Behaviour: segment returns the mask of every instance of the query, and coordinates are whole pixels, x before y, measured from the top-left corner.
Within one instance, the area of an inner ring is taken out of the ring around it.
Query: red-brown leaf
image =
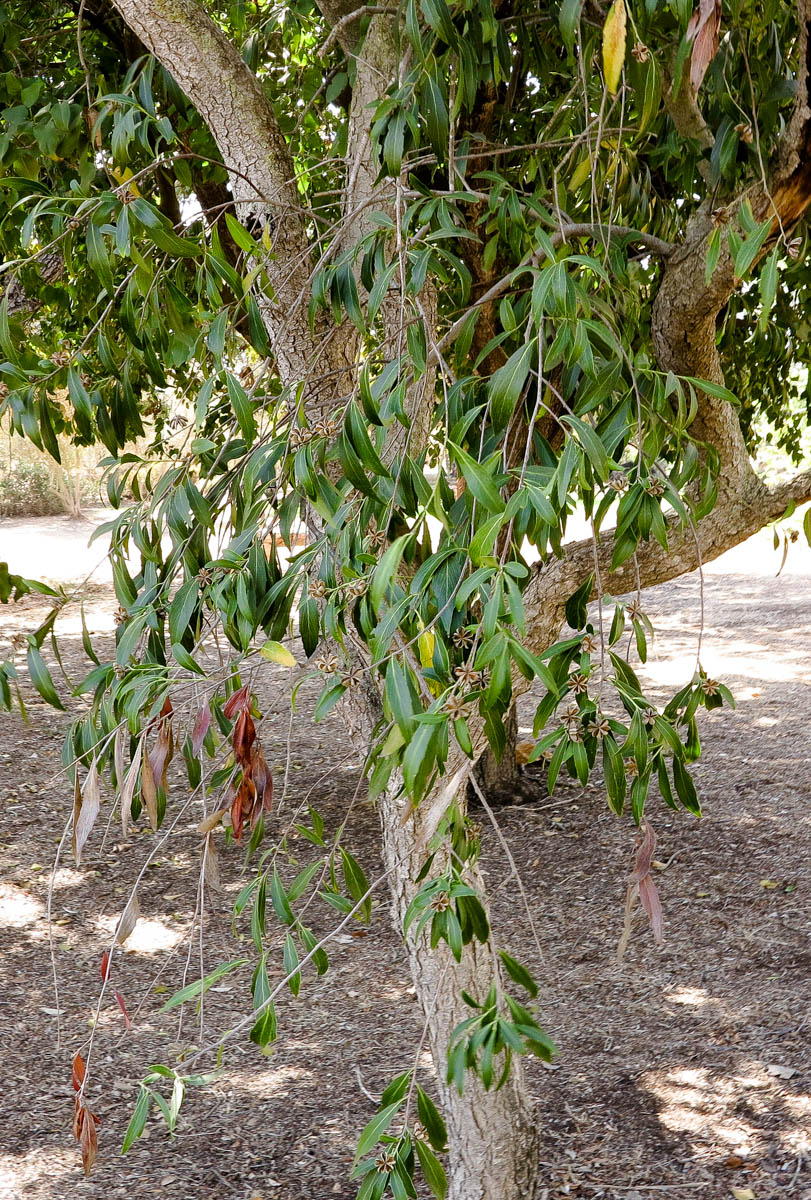
[[[663,940],[663,912],[657,889],[649,873],[641,879],[638,885],[640,902],[649,919],[654,939],[657,944],[661,944]]]
[[[85,1106],[83,1110],[83,1117],[80,1130],[80,1144],[82,1156],[82,1163],[85,1175],[89,1175],[97,1156],[98,1143],[96,1127],[99,1119]]]
[[[74,1090],[78,1092],[84,1081],[86,1070],[86,1064],[81,1054],[77,1052],[74,1057],[72,1065],[72,1078]]]
[[[262,751],[258,744],[253,745],[251,755],[251,776],[255,785],[259,807],[265,811],[271,811],[273,798],[273,778]]]
[[[236,761],[243,767],[249,766],[251,748],[256,738],[255,726],[247,707],[240,714],[234,727],[232,742]]]
[[[106,982],[110,979],[111,971],[111,966],[108,952],[104,952],[101,959],[100,970],[102,982]]]
[[[173,754],[174,742],[170,717],[161,720],[155,745],[149,757],[155,783],[166,790],[167,780],[167,770]]]
[[[242,804],[241,794],[237,792],[233,800],[231,807],[231,822],[234,839],[239,841],[241,837],[243,825]]]
[[[649,873],[656,844],[656,837],[650,821],[646,819],[644,835],[642,841],[638,847],[635,859],[635,869],[630,878],[631,883],[638,882]]]
[[[227,700],[223,708],[223,712],[226,718],[230,720],[239,712],[247,706],[249,706],[249,699],[248,686],[244,685]]]
[[[122,996],[118,991],[114,991],[114,995],[123,1015],[126,1029],[131,1029],[131,1020],[128,1013]]]
[[[709,66],[718,50],[720,36],[722,0],[700,0],[699,6],[690,18],[685,37],[693,42],[691,57],[690,79],[693,90],[697,92]]]
[[[195,756],[199,754],[211,723],[211,711],[207,705],[197,712],[191,738],[192,751]]]

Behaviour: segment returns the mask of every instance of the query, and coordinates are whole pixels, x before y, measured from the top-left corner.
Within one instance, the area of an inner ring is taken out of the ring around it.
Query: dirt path
[[[521,875],[545,958],[540,963],[523,901],[495,839],[490,837],[485,862],[494,892],[494,921],[505,943],[542,981],[539,1011],[561,1051],[551,1071],[533,1064],[530,1075],[543,1134],[549,1198],[716,1200],[749,1188],[757,1200],[811,1200],[810,917],[811,801],[811,605],[808,552],[794,546],[783,575],[762,536],[710,567],[705,582],[704,666],[734,689],[739,709],[704,715],[705,754],[696,772],[706,814],[700,822],[653,804],[667,940],[658,950],[639,923],[623,964],[613,961],[634,837],[632,825],[609,814],[598,787],[561,789],[552,800],[504,810],[499,819]],[[325,978],[307,977],[300,996],[280,1005],[280,1037],[268,1060],[244,1038],[228,1044],[218,1082],[188,1096],[174,1142],[156,1119],[125,1159],[118,1153],[144,1070],[202,1039],[193,1013],[171,1021],[157,1010],[182,979],[198,877],[196,813],[161,847],[140,888],[142,918],[116,965],[115,981],[134,1020],[128,1035],[115,1000],[106,998],[95,1030],[90,1101],[101,1117],[99,1164],[85,1181],[71,1135],[70,1061],[94,1023],[100,956],[155,837],[139,829],[123,844],[117,822],[97,825],[80,869],[66,859],[55,879],[53,910],[60,1015],[54,998],[45,914],[50,864],[72,803],[58,770],[65,719],[33,701],[30,727],[15,716],[0,718],[0,1031],[9,1097],[0,1129],[0,1196],[13,1200],[54,1200],[69,1193],[92,1200],[113,1196],[309,1200],[355,1196],[347,1175],[357,1133],[375,1110],[368,1097],[409,1064],[419,1033],[404,957],[381,898],[367,935],[338,939]],[[337,720],[311,726],[312,689],[301,695],[286,795],[274,813],[271,837],[288,827],[294,808],[308,795],[334,831],[357,787],[357,769]],[[646,607],[659,633],[646,676],[653,694],[663,696],[693,671],[699,616],[699,580],[692,576],[646,594]],[[82,548],[90,528],[47,520],[0,523],[0,557],[17,569],[69,581],[92,564]],[[245,880],[241,851],[222,852],[223,891],[208,898],[205,931],[205,969],[253,949],[244,922],[231,932],[231,904]],[[207,1041],[247,1011],[251,969],[248,965],[208,992],[202,1020]],[[263,740],[271,764],[285,764],[288,704],[271,668],[265,697]],[[377,864],[375,817],[366,804],[354,804],[347,841],[372,876]],[[95,579],[87,609],[93,634],[109,637],[114,603],[103,576]],[[32,629],[38,608],[31,598],[0,614],[0,657],[8,655],[10,633]],[[67,670],[83,671],[78,618],[67,614],[63,628]],[[307,842],[293,837],[285,873],[308,861]],[[178,788],[169,801],[176,813],[183,799]],[[190,970],[200,971],[196,940]],[[326,910],[315,928],[332,926]]]

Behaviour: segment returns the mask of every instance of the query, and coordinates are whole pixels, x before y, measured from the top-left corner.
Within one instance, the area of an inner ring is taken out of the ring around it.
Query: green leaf
[[[566,414],[561,418],[562,422],[570,427],[577,434],[577,439],[583,448],[599,479],[603,482],[607,481],[611,468],[611,463],[603,443],[593,428],[586,422],[570,414]]]
[[[399,568],[403,553],[414,534],[410,532],[400,536],[387,547],[372,575],[369,590],[370,601],[375,612],[379,613],[385,593]]]
[[[391,1124],[402,1103],[402,1098],[380,1110],[364,1128],[360,1136],[356,1149],[354,1161],[356,1163],[375,1146]]]
[[[734,255],[734,267],[735,275],[741,279],[746,276],[770,234],[772,226],[772,218],[767,218],[757,229],[755,233],[749,235]]]
[[[576,33],[580,18],[583,0],[563,0],[560,6],[558,20],[563,40],[570,54],[573,50]]]
[[[421,1140],[416,1139],[414,1144],[423,1174],[433,1196],[440,1200],[445,1200],[447,1193],[447,1179],[444,1169],[439,1160],[428,1145]]]
[[[488,388],[491,419],[494,429],[498,432],[505,430],[520,398],[529,373],[536,344],[535,339],[531,339],[518,348],[503,365],[495,371],[490,380]]]
[[[777,272],[779,252],[779,246],[775,246],[765,263],[760,278],[761,313],[758,322],[758,329],[761,333],[768,327],[769,317],[775,299],[777,287]]]
[[[701,816],[701,810],[694,784],[689,772],[679,758],[673,758],[672,767],[674,783],[678,797],[685,808],[696,816]]]
[[[594,584],[595,577],[593,571],[583,583],[568,599],[565,605],[565,618],[570,627],[577,630],[583,629],[587,623],[588,613],[588,603]]]
[[[371,896],[367,895],[369,888],[369,882],[361,866],[351,854],[342,848],[341,851],[342,869],[346,887],[353,901],[358,902],[364,897],[363,904],[357,913],[362,921],[369,922],[371,915]]]
[[[169,612],[169,625],[170,639],[172,643],[181,643],[183,638],[187,634],[192,616],[197,605],[199,594],[199,584],[195,578],[189,580],[181,586],[172,601]]]
[[[293,925],[295,918],[276,866],[274,868],[270,888],[271,898],[275,912],[281,921],[288,925]]]
[[[434,1148],[442,1153],[447,1147],[447,1130],[444,1120],[431,1097],[417,1084],[417,1101],[419,1117],[425,1129]]]
[[[30,642],[27,654],[27,662],[30,679],[35,689],[46,702],[59,710],[64,711],[64,706],[56,690],[50,673],[36,645]]]
[[[507,952],[503,950],[499,952],[503,964],[510,978],[526,990],[533,999],[538,995],[538,985],[528,970]]]
[[[492,477],[482,464],[473,459],[467,452],[450,442],[449,447],[461,470],[471,493],[484,507],[493,512],[500,512],[504,510],[505,504]]]
[[[128,1125],[121,1148],[121,1155],[125,1155],[132,1145],[142,1135],[148,1117],[151,1095],[151,1091],[142,1084],[140,1089],[131,1120]]]
[[[256,436],[256,424],[254,416],[252,403],[244,389],[234,376],[229,372],[225,374],[229,396],[240,430],[247,443],[251,444]]]
[[[86,242],[88,261],[91,268],[97,276],[108,295],[112,296],[115,291],[115,286],[107,250],[103,234],[96,224],[89,222],[86,228]]]
[[[214,984],[226,975],[244,965],[248,960],[244,958],[240,958],[221,965],[202,979],[197,979],[172,995],[164,1004],[160,1010],[162,1012],[168,1011],[184,1003],[198,995],[203,994]]]

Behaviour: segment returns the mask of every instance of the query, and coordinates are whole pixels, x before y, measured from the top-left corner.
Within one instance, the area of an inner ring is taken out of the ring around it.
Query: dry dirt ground
[[[500,811],[499,820],[521,878],[543,956],[540,960],[530,920],[497,838],[488,837],[485,861],[493,891],[494,922],[504,942],[541,980],[540,1013],[560,1052],[551,1070],[530,1064],[548,1196],[614,1200],[811,1199],[811,1073],[809,872],[811,776],[811,553],[794,546],[782,575],[762,537],[712,565],[705,578],[704,666],[733,689],[739,707],[703,715],[704,756],[695,771],[706,814],[701,821],[652,803],[667,941],[657,949],[640,921],[622,965],[614,958],[634,840],[633,826],[609,813],[599,787],[570,787]],[[371,1095],[411,1063],[420,1032],[403,951],[381,895],[366,936],[342,935],[330,945],[331,971],[280,1004],[278,1043],[268,1058],[242,1036],[227,1044],[216,1083],[189,1094],[173,1141],[157,1117],[125,1158],[118,1153],[141,1078],[151,1062],[171,1062],[179,1047],[201,1044],[198,1016],[159,1015],[160,1004],[182,982],[198,882],[198,814],[187,813],[161,844],[139,823],[125,843],[107,803],[78,869],[65,857],[54,878],[52,926],[58,997],[54,993],[46,911],[51,864],[72,803],[58,766],[66,718],[38,702],[28,688],[31,722],[0,715],[0,1027],[6,1094],[0,1131],[0,1195],[7,1200],[172,1196],[205,1200],[350,1200],[349,1166],[357,1133],[374,1112]],[[358,765],[337,719],[311,725],[312,688],[302,690],[292,740],[283,669],[267,669],[262,738],[270,764],[289,765],[286,788],[270,822],[269,839],[286,829],[297,806],[308,797],[335,831],[358,787]],[[700,616],[700,580],[693,575],[647,593],[644,604],[659,633],[645,676],[651,695],[664,698],[692,674]],[[91,525],[58,519],[0,522],[0,556],[18,570],[73,581],[102,557],[102,548],[84,549]],[[203,947],[206,970],[253,948],[244,922],[232,927],[232,901],[247,877],[241,850],[221,852],[222,892],[207,895]],[[99,1162],[85,1180],[71,1134],[71,1060],[96,1024],[88,1099],[101,1117]],[[100,961],[131,886],[152,852],[139,892],[142,917],[115,965],[114,980],[133,1018],[130,1033],[109,991],[96,1018]],[[210,1042],[248,1011],[250,964],[207,992],[202,1036]],[[375,813],[356,800],[346,839],[372,878],[378,867]],[[86,586],[88,623],[103,647],[115,603],[102,570]],[[42,605],[30,598],[0,613],[0,658],[9,654],[11,634],[33,629]],[[75,613],[62,619],[65,666],[76,675],[85,669]],[[309,859],[307,842],[292,838],[285,876]],[[188,977],[201,969],[195,933]],[[179,786],[169,798],[171,819],[183,803]],[[325,905],[317,929],[332,927]]]

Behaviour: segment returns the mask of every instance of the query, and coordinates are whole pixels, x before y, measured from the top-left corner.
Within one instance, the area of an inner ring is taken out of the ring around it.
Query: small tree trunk
[[[407,938],[410,968],[436,1070],[437,1088],[448,1129],[450,1155],[448,1200],[533,1200],[540,1192],[538,1138],[521,1060],[514,1057],[510,1077],[501,1089],[486,1091],[474,1073],[467,1072],[462,1095],[446,1081],[448,1050],[455,1027],[472,1013],[462,999],[462,991],[482,1000],[499,974],[499,964],[492,945],[474,942],[464,948],[461,961],[456,963],[444,941],[431,950],[427,930],[417,939]],[[421,832],[422,814],[429,814],[443,792],[442,785],[422,802],[419,809],[404,822],[407,800],[392,787],[379,801],[385,865],[389,868],[395,923],[402,930],[403,917],[416,889],[415,880],[426,856]],[[474,866],[467,879],[485,899],[482,876]]]
[[[492,750],[487,748],[479,759],[474,770],[475,779],[488,804],[495,807],[513,802],[521,793],[521,777],[516,752],[518,737],[517,707],[514,703],[505,715],[504,722],[506,738],[506,744],[502,757],[498,760]]]

